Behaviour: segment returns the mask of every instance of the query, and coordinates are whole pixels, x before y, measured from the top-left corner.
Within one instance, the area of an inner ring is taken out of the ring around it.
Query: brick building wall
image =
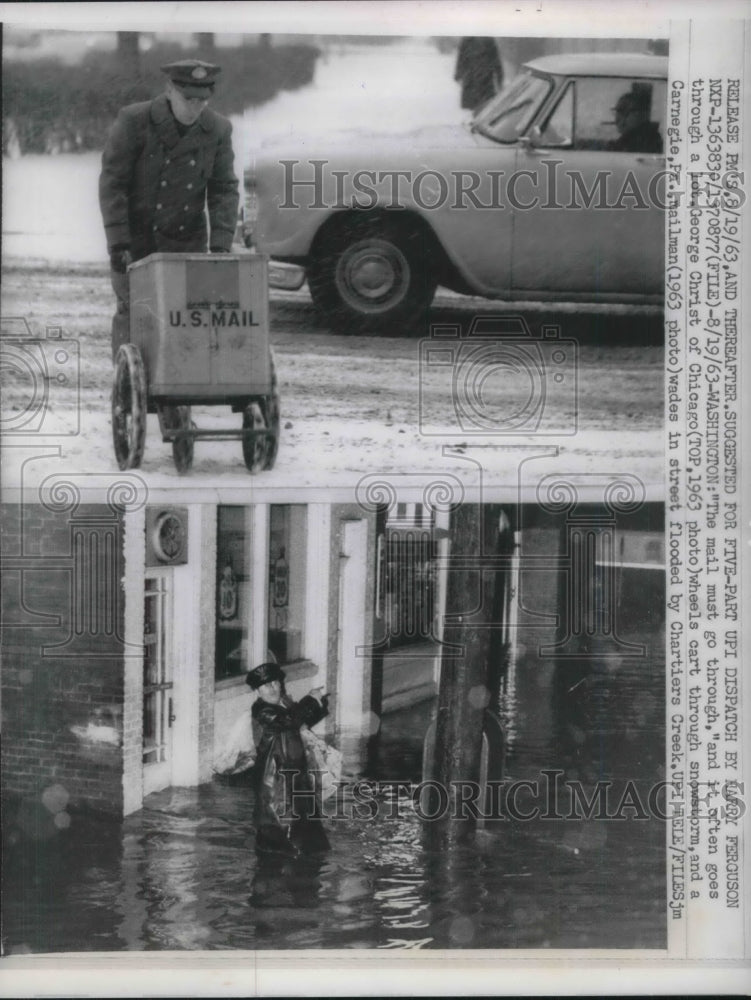
[[[2,505],[1,536],[3,559],[2,598],[2,709],[3,725],[2,768],[4,793],[40,802],[64,826],[66,809],[87,805],[118,814],[122,812],[124,603],[123,598],[123,515],[118,509],[107,505],[81,505],[72,494],[47,505]]]

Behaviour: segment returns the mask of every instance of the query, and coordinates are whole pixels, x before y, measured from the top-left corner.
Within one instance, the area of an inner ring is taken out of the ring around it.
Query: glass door
[[[171,784],[172,726],[175,719],[174,710],[171,587],[171,571],[162,571],[157,575],[148,575],[145,581],[144,602],[143,671],[143,795],[162,789]]]

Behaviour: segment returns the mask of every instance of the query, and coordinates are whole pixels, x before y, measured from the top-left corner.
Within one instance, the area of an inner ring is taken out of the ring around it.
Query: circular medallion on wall
[[[152,540],[154,551],[158,558],[166,562],[174,562],[182,556],[186,543],[186,531],[182,519],[174,513],[168,511],[160,514],[156,520],[153,531]]]

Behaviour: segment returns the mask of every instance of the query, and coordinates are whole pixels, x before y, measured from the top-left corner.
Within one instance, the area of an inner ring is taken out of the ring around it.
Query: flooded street
[[[586,670],[568,666],[538,673],[519,663],[507,678],[501,705],[507,744],[505,781],[561,782],[559,800],[549,811],[567,817],[571,800],[564,783],[579,779],[589,801],[597,781],[611,780],[606,812],[612,819],[545,819],[542,797],[537,819],[488,821],[471,844],[446,850],[434,841],[435,825],[420,820],[413,805],[411,790],[421,777],[421,742],[430,718],[431,702],[384,716],[379,750],[367,774],[379,782],[366,810],[345,790],[327,826],[333,849],[325,858],[259,862],[253,849],[253,794],[247,780],[217,781],[196,789],[171,789],[148,797],[147,807],[120,823],[74,817],[69,829],[56,830],[49,812],[5,812],[4,932],[6,953],[61,951],[372,948],[664,948],[664,824],[657,818],[635,817],[640,801],[646,808],[649,788],[663,778],[664,671],[660,641],[654,632],[650,657],[642,660],[593,662]],[[533,812],[533,800],[520,793],[514,801],[520,813]],[[633,782],[630,804],[620,808],[627,782]],[[563,771],[557,780],[540,774],[543,769]]]

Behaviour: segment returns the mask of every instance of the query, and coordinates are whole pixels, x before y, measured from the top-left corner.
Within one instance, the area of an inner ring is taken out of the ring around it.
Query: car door
[[[511,286],[511,269],[514,214],[507,197],[507,187],[515,169],[518,137],[524,133],[552,92],[554,83],[550,77],[524,71],[476,114],[469,128],[469,135],[458,141],[446,142],[430,164],[421,158],[419,167],[444,165],[450,197],[435,198],[435,208],[424,213],[450,259],[473,292],[492,297],[507,297]],[[418,189],[419,174],[413,174],[413,190]]]
[[[519,187],[514,213],[512,289],[515,294],[600,299],[657,299],[662,295],[664,279],[664,213],[654,193],[661,194],[657,176],[664,168],[665,81],[612,77],[586,77],[568,81],[553,108],[517,149],[517,171],[528,171],[537,181],[536,186]],[[631,95],[649,118],[630,145],[616,127],[615,106],[624,95]]]

